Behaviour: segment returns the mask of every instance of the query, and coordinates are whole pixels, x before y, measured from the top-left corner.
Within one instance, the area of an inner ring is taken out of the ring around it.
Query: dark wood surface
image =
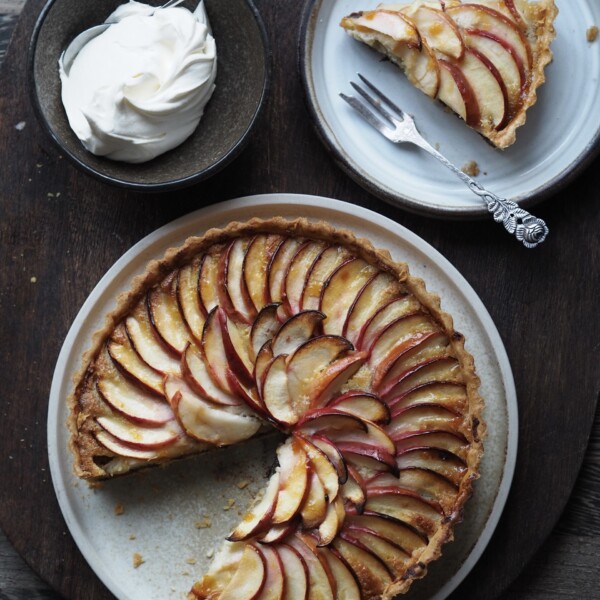
[[[98,600],[111,597],[83,560],[67,532],[52,490],[47,467],[45,424],[50,381],[60,346],[77,311],[100,277],[120,255],[143,236],[171,220],[204,205],[242,195],[271,192],[298,192],[329,196],[366,206],[412,229],[447,256],[466,277],[483,300],[499,328],[513,366],[520,406],[520,448],[513,487],[498,530],[479,564],[453,597],[470,599],[517,598],[599,598],[600,578],[596,558],[600,552],[600,515],[598,486],[600,423],[587,447],[600,387],[600,329],[596,311],[599,286],[600,160],[596,160],[577,182],[535,210],[551,227],[551,238],[537,251],[525,251],[492,222],[450,223],[411,216],[368,195],[337,169],[310,128],[296,71],[296,34],[301,6],[291,0],[260,0],[257,4],[266,21],[274,52],[274,83],[267,113],[249,147],[228,169],[203,185],[173,194],[148,196],[111,189],[86,177],[61,158],[36,123],[28,101],[25,61],[28,38],[43,1],[30,0],[24,9],[0,77],[0,324],[0,346],[2,403],[0,425],[0,525],[21,555],[60,595],[38,580],[2,540],[0,547],[0,599],[67,597]],[[565,514],[555,526],[570,496],[584,455],[587,459]]]

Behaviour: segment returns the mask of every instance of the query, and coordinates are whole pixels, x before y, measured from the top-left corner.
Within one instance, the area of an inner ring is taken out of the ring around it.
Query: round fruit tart
[[[386,599],[407,591],[413,581],[425,575],[428,563],[437,558],[461,518],[478,472],[485,429],[473,360],[440,303],[408,269],[363,239],[321,223],[276,218],[237,223],[192,239],[149,265],[96,334],[70,399],[72,444],[77,475],[93,481],[246,440],[276,429],[287,436],[276,452],[272,473],[259,496],[217,554],[207,574],[192,587],[190,598],[227,600]]]
[[[417,0],[410,3],[378,5],[377,9],[353,13],[342,19],[341,25],[351,36],[383,53],[402,68],[411,83],[430,97],[441,101],[496,147],[503,149],[515,142],[517,128],[525,123],[527,110],[537,101],[537,88],[545,82],[544,68],[552,59],[550,45],[555,36],[553,23],[558,11],[553,0],[431,0]]]

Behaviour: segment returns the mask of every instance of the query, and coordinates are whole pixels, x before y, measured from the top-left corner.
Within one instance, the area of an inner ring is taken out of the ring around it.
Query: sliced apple
[[[336,269],[345,262],[350,260],[350,254],[345,248],[337,246],[332,246],[325,249],[316,260],[308,271],[300,306],[301,310],[314,310],[319,308],[320,299],[323,287],[325,283]]]
[[[459,60],[462,58],[465,48],[462,37],[458,28],[452,19],[442,10],[425,5],[421,5],[416,10],[409,13],[410,17],[417,27],[421,35],[426,41],[430,48],[435,51],[440,52],[454,59]]]
[[[327,406],[346,412],[380,425],[384,425],[390,422],[390,414],[388,406],[376,395],[357,390],[352,390],[333,399]]]
[[[224,311],[219,307],[215,307],[208,315],[205,324],[201,342],[203,355],[206,360],[206,364],[213,380],[222,390],[231,395],[233,392],[226,373],[231,370],[225,346],[223,328],[222,324],[225,317],[218,315]]]
[[[402,452],[398,455],[396,461],[401,473],[409,469],[421,469],[428,470],[443,477],[456,486],[460,486],[467,470],[465,463],[457,457],[449,453],[435,449],[419,449]]]
[[[174,443],[183,433],[174,419],[168,422],[159,426],[147,427],[132,422],[125,418],[115,415],[109,416],[101,416],[96,419],[98,423],[103,429],[123,443],[133,448],[144,450],[150,450],[164,447]]]
[[[349,31],[355,31],[372,35],[376,41],[382,44],[392,52],[401,44],[406,44],[420,48],[421,38],[417,29],[411,19],[397,11],[377,9],[372,11],[364,11],[342,19],[342,26]]]
[[[295,438],[299,443],[306,454],[310,463],[311,468],[318,476],[322,485],[329,503],[331,503],[337,497],[339,488],[339,481],[338,472],[325,453],[320,450],[311,440],[301,435],[296,434]]]
[[[278,472],[274,472],[269,480],[262,499],[244,515],[241,522],[232,532],[227,539],[230,541],[240,541],[248,539],[268,527],[275,509],[278,497],[280,485],[280,476]]]
[[[330,433],[336,431],[349,431],[356,430],[367,431],[367,426],[365,422],[358,417],[333,408],[323,408],[310,411],[304,414],[299,421],[296,431],[305,435],[312,436],[318,433]]]
[[[398,319],[404,316],[415,313],[421,310],[421,306],[413,296],[407,296],[398,298],[392,300],[378,309],[374,315],[364,323],[356,343],[356,348],[362,350],[369,351],[374,341],[389,324]]]
[[[406,436],[396,442],[397,451],[401,453],[408,450],[433,448],[447,452],[466,462],[468,449],[468,442],[462,434],[454,432],[437,431],[433,430],[432,431],[420,432],[410,436]]]
[[[527,71],[531,69],[532,59],[532,53],[530,45],[521,29],[513,21],[494,9],[476,3],[467,3],[447,9],[447,13],[461,30],[479,30],[486,31],[503,41],[507,45],[512,47],[521,60]]]
[[[120,457],[131,458],[137,460],[148,461],[156,459],[161,456],[160,449],[148,449],[134,448],[124,443],[120,440],[103,429],[95,433],[95,437],[99,443],[111,452]]]
[[[179,306],[190,331],[197,341],[200,341],[206,315],[204,307],[200,299],[199,290],[200,273],[204,256],[194,258],[192,262],[179,269],[176,288]]]
[[[355,467],[351,465],[347,465],[348,477],[341,488],[341,497],[347,502],[352,503],[355,513],[362,514],[366,500],[366,486],[363,478]]]
[[[463,426],[463,419],[459,414],[435,404],[422,404],[410,407],[402,411],[391,421],[386,430],[392,440],[399,440],[416,432],[422,432],[434,430],[438,431],[455,432],[459,432]]]
[[[284,323],[273,338],[272,347],[275,357],[281,354],[291,355],[303,344],[313,337],[314,337],[322,322],[325,318],[324,314],[318,311],[310,310],[312,311],[302,311],[292,316]]]
[[[97,381],[97,389],[101,397],[115,410],[130,420],[151,426],[164,424],[173,419],[173,412],[163,396],[146,391],[131,383],[113,367]]]
[[[293,399],[289,392],[288,385],[288,379],[286,361],[287,355],[278,355],[270,364],[266,370],[262,387],[262,400],[266,409],[276,422],[280,423],[286,426],[292,425],[298,421],[298,417]]]
[[[266,573],[266,566],[264,556],[258,548],[252,544],[247,544],[245,548],[236,571],[231,580],[219,597],[219,600],[255,600],[260,597],[260,593],[264,587],[267,578]]]
[[[226,282],[228,294],[237,313],[245,323],[251,324],[253,320],[257,315],[257,311],[247,288],[244,267],[245,257],[249,242],[247,238],[237,238],[233,243],[228,257]]]
[[[341,484],[345,483],[348,477],[348,471],[343,457],[341,453],[333,442],[327,438],[318,434],[313,434],[310,439],[310,442],[325,454],[335,468],[338,474],[338,482]]]
[[[235,374],[242,384],[246,386],[252,386],[254,382],[253,374],[254,370],[254,365],[250,357],[250,347],[245,332],[241,331],[237,324],[226,315],[224,310],[217,310],[217,316],[220,320],[220,328],[226,357],[230,367],[231,372]]]
[[[352,570],[342,558],[336,553],[327,548],[321,548],[321,554],[327,562],[336,584],[336,597],[345,600],[361,600],[362,597],[357,577]]]
[[[344,263],[334,271],[325,283],[323,287],[320,304],[320,309],[327,317],[324,323],[324,333],[332,335],[341,335],[343,330],[348,312],[362,288],[377,271],[374,267],[358,257]]]
[[[217,404],[228,406],[235,406],[240,404],[240,400],[238,396],[226,392],[216,385],[206,364],[203,355],[197,347],[190,345],[185,351],[182,357],[181,366],[181,372],[183,377],[193,390],[198,394]]]
[[[458,384],[432,381],[394,398],[390,396],[388,402],[393,419],[400,414],[407,408],[424,404],[435,404],[459,414],[463,413],[468,402],[464,384]]]
[[[254,373],[254,377],[261,399],[263,394],[264,378],[269,367],[274,358],[272,350],[271,342],[269,339],[263,346],[258,353],[255,363]]]
[[[312,469],[309,482],[309,490],[301,509],[301,517],[303,526],[309,529],[317,527],[323,522],[327,514],[327,510],[328,504],[325,489],[319,477],[314,469]]]
[[[297,534],[289,538],[288,543],[302,558],[308,570],[308,599],[331,600],[337,598],[335,589],[331,586],[334,585],[333,576],[329,571],[328,565],[323,558],[323,563],[319,558],[319,549],[314,549]]]
[[[271,302],[282,302],[284,295],[284,287],[285,279],[289,266],[295,255],[303,243],[301,239],[289,237],[278,247],[277,251],[274,255],[269,266],[268,285]]]
[[[151,322],[166,345],[174,352],[180,355],[192,340],[190,332],[179,308],[176,290],[177,279],[174,272],[165,280],[148,292],[147,298],[148,310]]]
[[[409,81],[418,89],[427,95],[431,98],[435,98],[437,96],[440,84],[440,69],[438,60],[426,41],[423,38],[421,48],[416,48],[406,45],[401,45],[396,49],[392,58],[404,71]]]
[[[480,117],[479,108],[476,101],[474,93],[466,79],[458,67],[445,60],[440,59],[438,62],[440,69],[440,85],[438,91],[437,98],[448,107],[468,124],[475,127],[480,121]]]
[[[249,335],[251,349],[255,358],[257,357],[260,350],[266,342],[271,341],[282,325],[278,316],[278,310],[279,304],[270,304],[263,307],[254,321]]]
[[[219,298],[218,293],[219,287],[219,263],[218,256],[211,254],[206,254],[203,260],[200,271],[199,284],[199,291],[202,304],[207,315],[219,304]]]
[[[273,549],[267,545],[261,545],[257,547],[262,554],[266,568],[266,576],[263,588],[256,600],[284,600],[284,581],[283,566],[278,553]]]
[[[276,524],[290,521],[300,510],[308,490],[309,474],[310,469],[307,455],[301,446],[294,438],[290,438],[278,448],[277,453],[280,477],[280,489],[277,503],[272,522]]]
[[[294,548],[286,544],[280,544],[276,548],[282,562],[284,575],[284,596],[285,600],[308,600],[309,585],[308,583],[309,573],[305,562],[299,552]]]
[[[340,441],[336,444],[347,461],[353,461],[356,456],[362,457],[380,463],[393,473],[397,475],[398,471],[396,464],[394,455],[378,446],[365,443],[350,441]]]
[[[366,283],[356,296],[355,300],[349,309],[347,315],[341,334],[355,344],[363,324],[373,317],[377,310],[395,298],[402,296],[401,286],[391,274],[384,272],[378,272]]]
[[[220,408],[199,396],[181,379],[169,375],[165,380],[165,393],[181,425],[188,435],[199,441],[206,442],[218,446],[230,445],[250,438],[257,432],[261,425],[260,421],[253,416],[231,411],[224,407]]]
[[[283,238],[278,235],[273,235],[261,234],[254,237],[249,243],[244,260],[243,269],[244,278],[247,290],[257,311],[259,311],[271,301],[268,283],[269,266],[273,257],[279,247],[283,242]]]
[[[327,505],[327,510],[325,518],[320,524],[318,528],[319,540],[318,546],[327,546],[335,539],[343,524],[345,517],[345,511],[343,501],[340,495],[337,497]]]
[[[147,310],[145,301],[143,299],[134,309],[130,315],[125,321],[127,333],[132,344],[136,351],[140,356],[149,366],[163,374],[179,372],[179,360],[165,349],[162,343],[158,340],[156,331],[150,321]]]
[[[107,350],[110,357],[117,366],[134,380],[147,389],[159,394],[164,394],[163,383],[163,379],[164,375],[160,373],[143,360],[132,345],[123,324],[119,324],[111,336],[107,343]]]
[[[292,314],[300,313],[302,298],[308,275],[312,266],[326,247],[324,242],[311,241],[304,244],[295,255],[288,268],[284,282],[284,300],[287,304]]]
[[[367,420],[363,420],[366,429],[343,429],[331,430],[327,432],[327,437],[337,445],[341,449],[339,445],[342,442],[364,444],[378,448],[385,452],[393,455],[395,451],[395,444],[383,428]]]

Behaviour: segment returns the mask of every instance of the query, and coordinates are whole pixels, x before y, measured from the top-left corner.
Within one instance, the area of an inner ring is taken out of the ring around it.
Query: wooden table
[[[330,196],[360,204],[398,221],[427,240],[451,260],[479,293],[499,328],[513,366],[520,406],[520,449],[513,487],[502,521],[484,556],[453,598],[593,599],[599,597],[600,507],[598,487],[600,463],[600,420],[597,416],[590,445],[588,441],[600,388],[600,330],[597,315],[600,254],[600,159],[596,161],[573,185],[535,209],[550,224],[551,237],[541,249],[525,251],[492,222],[450,223],[411,216],[368,195],[338,170],[310,128],[295,67],[295,37],[301,7],[291,0],[257,0],[270,32],[274,55],[274,78],[271,99],[262,126],[245,152],[227,170],[200,186],[170,195],[146,196],[114,190],[91,180],[62,159],[38,127],[29,105],[26,87],[25,59],[28,39],[43,0],[30,0],[23,12],[0,78],[0,288],[0,387],[3,391],[0,427],[0,525],[28,564],[65,597],[97,600],[111,597],[79,555],[64,525],[49,480],[46,452],[45,423],[49,386],[57,354],[75,314],[99,278],[118,257],[144,235],[171,220],[205,204],[252,193],[295,192]],[[37,578],[0,537],[0,599],[62,598]],[[23,2],[0,0],[0,36],[3,40]],[[565,512],[556,524],[576,482],[575,490]],[[576,478],[585,455],[584,468]]]

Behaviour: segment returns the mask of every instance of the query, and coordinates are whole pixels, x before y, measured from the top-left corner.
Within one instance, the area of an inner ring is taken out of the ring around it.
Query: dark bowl
[[[61,86],[58,67],[59,56],[74,37],[89,27],[102,23],[111,12],[127,0],[50,0],[44,7],[36,24],[29,49],[30,90],[34,107],[41,124],[63,153],[85,172],[104,182],[130,189],[149,192],[180,188],[197,183],[213,175],[235,158],[244,147],[266,100],[270,85],[271,55],[263,22],[250,0],[205,0],[206,9],[217,45],[217,69],[216,88],[196,131],[180,146],[146,163],[130,164],[95,156],[86,150],[71,129],[61,99]],[[187,0],[182,4],[193,11],[198,0]],[[165,3],[151,0],[148,4],[158,5]]]

